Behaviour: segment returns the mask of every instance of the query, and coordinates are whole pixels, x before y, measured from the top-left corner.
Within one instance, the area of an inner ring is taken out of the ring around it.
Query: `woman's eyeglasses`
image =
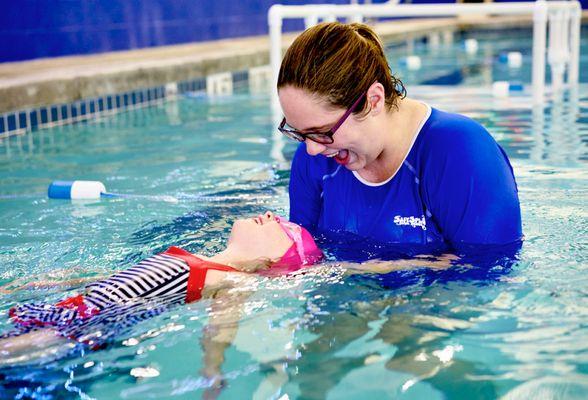
[[[355,110],[363,98],[365,97],[366,93],[364,92],[335,124],[332,128],[325,132],[313,132],[303,133],[286,125],[286,118],[283,119],[278,128],[280,132],[289,138],[302,142],[308,139],[320,144],[330,144],[334,142],[333,137],[337,130]]]

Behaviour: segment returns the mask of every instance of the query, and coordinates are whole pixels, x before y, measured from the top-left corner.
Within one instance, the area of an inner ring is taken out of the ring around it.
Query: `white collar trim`
[[[423,127],[430,117],[432,112],[431,106],[426,103],[422,103],[428,108],[424,117],[421,121],[416,131],[409,149],[406,153],[404,158],[398,167],[396,171],[388,178],[384,181],[380,182],[370,182],[361,177],[357,171],[352,171],[353,175],[362,183],[368,186],[375,187],[381,186],[386,184],[392,180],[396,175],[406,159],[412,150],[413,146]]]

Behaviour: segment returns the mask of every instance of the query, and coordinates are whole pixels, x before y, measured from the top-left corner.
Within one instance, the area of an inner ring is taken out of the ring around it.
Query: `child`
[[[0,354],[4,360],[18,362],[23,353],[32,350],[45,348],[73,340],[97,348],[105,343],[110,327],[118,329],[127,327],[139,321],[160,313],[171,305],[192,302],[211,294],[219,288],[237,284],[253,272],[269,275],[288,273],[319,261],[323,255],[306,229],[266,212],[262,217],[235,220],[225,249],[212,257],[196,255],[174,246],[162,253],[152,256],[129,268],[104,279],[88,284],[84,293],[61,301],[54,305],[42,304],[22,304],[14,307],[8,312],[16,327],[0,341]]]

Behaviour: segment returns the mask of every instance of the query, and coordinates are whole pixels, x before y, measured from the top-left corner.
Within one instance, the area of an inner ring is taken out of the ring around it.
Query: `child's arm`
[[[55,277],[55,272],[46,275],[46,279],[41,278],[41,279],[30,282],[23,283],[24,278],[19,278],[0,287],[0,294],[10,294],[21,290],[36,289],[59,288],[77,287],[89,282],[101,279],[106,276],[95,275],[87,277],[82,277],[64,280],[59,279],[60,273]],[[71,271],[65,270],[60,270],[56,272],[67,272],[71,273]]]
[[[12,366],[16,364],[29,362],[33,360],[40,360],[46,358],[53,358],[58,357],[60,353],[64,353],[70,350],[73,345],[72,341],[60,335],[54,329],[41,329],[17,336],[0,339],[0,366]]]
[[[213,301],[208,324],[205,328],[201,340],[201,344],[203,352],[203,366],[200,372],[204,378],[208,379],[210,387],[206,390],[203,398],[208,398],[213,399],[218,397],[225,386],[221,368],[225,358],[225,351],[230,346],[234,339],[238,330],[239,322],[244,312],[244,304],[251,293],[247,292],[229,293],[229,289],[221,289],[215,293],[215,298],[226,298],[230,301],[217,300]]]

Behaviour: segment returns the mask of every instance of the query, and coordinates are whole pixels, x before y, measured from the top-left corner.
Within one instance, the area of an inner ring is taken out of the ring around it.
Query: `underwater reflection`
[[[306,307],[309,321],[304,329],[309,331],[313,339],[299,346],[296,360],[288,361],[286,371],[290,379],[285,391],[299,391],[301,399],[315,399],[362,396],[389,397],[406,395],[413,398],[437,393],[439,398],[470,398],[493,399],[498,397],[497,383],[484,377],[493,376],[495,365],[471,361],[461,353],[466,345],[460,337],[480,329],[478,322],[487,312],[487,307],[494,299],[490,298],[480,302],[479,295],[481,286],[499,286],[517,260],[506,258],[501,261],[475,267],[471,265],[458,265],[445,270],[416,269],[411,271],[397,271],[383,275],[353,275],[345,278],[345,284],[326,286],[308,292]],[[381,290],[392,287],[396,290]]]

